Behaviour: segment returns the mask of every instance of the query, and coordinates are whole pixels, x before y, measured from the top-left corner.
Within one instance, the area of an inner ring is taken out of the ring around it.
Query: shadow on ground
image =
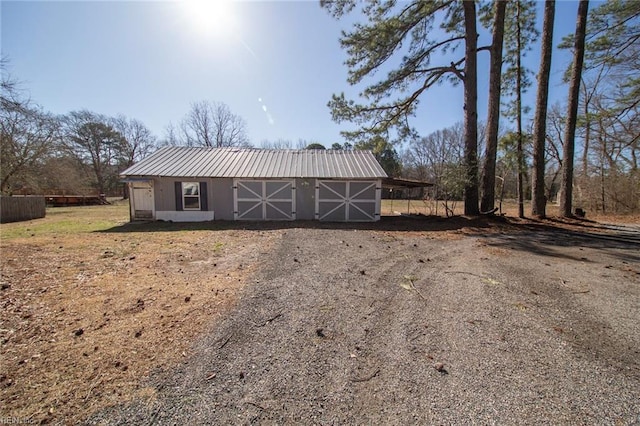
[[[569,221],[549,219],[538,221],[529,219],[525,222],[514,223],[504,232],[489,234],[477,233],[481,237],[486,238],[485,242],[491,246],[512,250],[517,250],[539,255],[557,257],[587,262],[593,261],[585,257],[572,255],[572,248],[578,249],[585,248],[601,250],[620,260],[633,263],[640,263],[640,227],[632,225],[610,225],[589,221]]]
[[[448,218],[417,215],[419,216],[385,216],[378,222],[353,223],[308,221],[220,221],[181,223],[156,221],[144,222],[131,222],[99,232],[110,233],[165,232],[243,230],[316,229],[341,229],[404,232],[436,232],[461,231],[468,235],[482,238],[488,245],[513,250],[517,250],[546,256],[561,257],[574,260],[587,261],[589,259],[573,256],[562,249],[583,247],[587,248],[616,251],[615,256],[629,262],[640,262],[640,227],[636,225],[609,225],[587,220],[544,219],[540,220],[493,216],[470,217],[458,216]]]
[[[383,216],[379,222],[327,222],[298,220],[294,221],[230,221],[220,220],[204,222],[184,222],[180,223],[159,221],[139,222],[131,222],[99,232],[115,233],[122,232],[163,232],[208,230],[212,231],[225,230],[268,230],[291,229],[342,229],[409,232],[418,231],[450,231],[468,228],[491,228],[493,222],[501,221],[506,223],[506,219],[500,218],[477,217],[473,218],[460,216],[448,218],[433,216],[415,215],[417,216]]]

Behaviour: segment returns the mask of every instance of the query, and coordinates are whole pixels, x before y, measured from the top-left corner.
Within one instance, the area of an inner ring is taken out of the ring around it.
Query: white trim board
[[[177,222],[197,222],[210,221],[214,220],[214,211],[156,211],[155,213],[157,221],[158,220]]]

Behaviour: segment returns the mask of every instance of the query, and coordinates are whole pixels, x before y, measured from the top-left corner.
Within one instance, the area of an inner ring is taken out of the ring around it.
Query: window
[[[176,211],[181,211],[185,210],[190,211],[208,211],[208,199],[207,182],[181,182],[174,182],[175,186],[175,207]]]
[[[201,210],[200,201],[200,186],[198,182],[182,182],[182,188],[183,206],[184,210]]]

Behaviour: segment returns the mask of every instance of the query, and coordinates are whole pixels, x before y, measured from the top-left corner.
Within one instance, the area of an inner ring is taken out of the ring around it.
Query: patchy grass
[[[46,218],[3,225],[0,229],[0,361],[0,417],[29,419],[35,422],[77,423],[95,411],[136,397],[154,399],[154,389],[146,386],[145,379],[155,371],[170,369],[187,357],[193,340],[233,306],[252,272],[286,231],[287,226],[245,230],[225,223],[189,224],[152,223],[128,225],[128,206],[123,203],[117,205],[48,209]],[[434,221],[433,228],[449,229],[449,221]],[[461,238],[461,231],[444,232],[448,238]],[[381,238],[397,239],[392,231],[382,231]],[[427,232],[421,229],[415,232],[426,237]]]
[[[419,214],[429,216],[446,216],[445,201],[425,200],[419,200],[383,199],[381,206],[382,215],[387,215],[391,216],[403,214]],[[509,216],[517,216],[518,206],[516,200],[504,200],[502,207],[502,212]],[[453,211],[453,215],[464,215],[464,203],[461,201],[446,202],[447,207]],[[558,214],[558,206],[551,204],[547,205],[547,215],[554,216]],[[524,205],[525,215],[529,217],[531,209],[531,205],[528,200]]]
[[[434,216],[446,216],[445,201],[425,200],[419,200],[383,199],[381,205],[381,214],[384,216],[395,216],[403,214]],[[586,219],[615,223],[640,223],[640,214],[616,214],[587,211]],[[503,200],[501,212],[505,215],[512,217],[517,217],[518,213],[518,205],[516,200]],[[464,204],[462,201],[448,202],[448,207],[452,210],[454,215],[464,215]],[[550,202],[546,208],[547,217],[555,217],[559,216],[559,206]],[[525,201],[524,206],[525,217],[531,217],[531,201]],[[496,202],[496,208],[500,204]]]
[[[98,206],[64,207],[53,207],[47,208],[45,218],[28,221],[3,224],[0,230],[0,236],[4,242],[19,238],[43,236],[71,235],[105,230],[129,221],[129,214],[127,205],[119,203],[114,205]]]
[[[1,264],[0,289],[0,357],[2,364],[0,375],[0,417],[29,419],[35,422],[76,423],[98,409],[137,397],[154,398],[154,390],[145,386],[144,379],[154,371],[172,368],[187,355],[194,338],[234,304],[250,273],[281,231],[249,231],[217,228],[215,224],[202,228],[161,224],[121,226],[128,221],[128,206],[121,205],[48,209],[46,218],[21,223],[3,224],[0,235]]]

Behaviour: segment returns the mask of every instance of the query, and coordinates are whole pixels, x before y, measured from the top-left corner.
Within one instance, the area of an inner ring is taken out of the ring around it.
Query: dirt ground
[[[141,379],[155,371],[171,368],[189,355],[193,341],[232,306],[261,258],[269,249],[278,232],[245,231],[241,229],[202,230],[197,227],[162,225],[128,225],[127,205],[108,206],[48,209],[47,218],[21,223],[3,224],[1,229],[0,324],[0,419],[12,419],[46,423],[76,424],[95,410],[143,395],[152,395],[156,391],[145,386]]]
[[[609,225],[586,221],[524,221],[511,218],[458,218],[384,218],[380,223],[359,225],[303,223],[221,223],[182,226],[165,224],[125,225],[126,218],[87,227],[94,230],[65,233],[38,231],[5,236],[7,228],[2,227],[2,372],[0,376],[1,416],[70,425],[83,420],[91,424],[404,423],[533,423],[632,424],[640,422],[640,230],[639,224]]]

